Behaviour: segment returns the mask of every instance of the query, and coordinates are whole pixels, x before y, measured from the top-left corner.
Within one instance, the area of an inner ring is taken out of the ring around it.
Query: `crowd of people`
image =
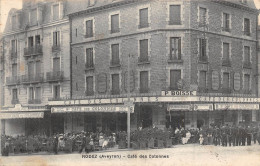
[[[14,137],[2,135],[1,141],[2,151],[2,156],[8,156],[9,153],[32,153],[44,151],[57,154],[60,151],[71,153],[76,151],[80,153],[84,151],[88,153],[92,151],[97,151],[109,148],[115,147],[120,141],[127,142],[126,137],[126,132],[116,132],[118,133],[106,132],[102,133],[102,132],[95,133],[91,132],[85,132],[83,131],[79,133],[58,134],[48,137],[46,135],[24,136],[20,136]],[[202,145],[240,146],[251,145],[251,142],[258,143],[260,144],[260,126],[244,126],[246,125],[232,126],[226,125],[222,126],[214,125],[210,125],[210,127],[203,127],[199,129],[191,129],[177,128],[168,130],[170,134],[170,137],[172,140],[173,145],[179,144],[183,144],[198,143]]]

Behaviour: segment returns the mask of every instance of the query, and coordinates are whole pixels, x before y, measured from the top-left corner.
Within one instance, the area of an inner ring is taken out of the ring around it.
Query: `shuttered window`
[[[148,39],[146,39],[138,41],[140,42],[140,53],[139,62],[148,62],[149,61],[148,54]]]
[[[119,65],[120,64],[119,53],[119,44],[112,44],[111,46],[112,54],[112,58],[111,65]]]
[[[16,77],[17,75],[17,64],[12,64],[12,77]]]
[[[86,37],[93,37],[93,20],[89,20],[87,21],[86,22]]]
[[[111,15],[111,33],[115,33],[120,31],[119,26],[119,14],[114,14],[116,15]]]
[[[177,37],[174,37],[170,38],[170,60],[181,60],[181,38]]]
[[[86,77],[86,95],[89,96],[94,95],[94,88],[93,84],[94,86],[93,80],[93,76],[88,76],[90,77]]]
[[[246,46],[244,46],[244,61],[249,63],[250,61],[250,47]]]
[[[28,40],[28,45],[29,47],[33,47],[34,46],[34,42],[33,37],[29,37]]]
[[[244,34],[248,36],[250,36],[250,20],[248,18],[244,18]]]
[[[112,74],[112,94],[119,94],[120,93],[119,78],[119,74]]]
[[[200,24],[205,25],[206,23],[206,17],[207,9],[205,8],[200,7],[199,10],[199,20]]]
[[[56,73],[60,72],[60,58],[53,58],[53,72]]]
[[[223,30],[225,31],[229,31],[230,27],[230,14],[226,13],[223,13]]]
[[[35,90],[35,99],[39,101],[40,99],[41,101],[41,87],[36,87]]]
[[[170,11],[169,16],[170,14],[170,20],[169,24],[172,25],[180,25],[181,23],[181,6],[179,5],[170,5]]]
[[[17,51],[17,40],[12,40],[11,43],[11,49],[12,53],[16,53]]]
[[[229,73],[224,72],[223,75],[223,89],[229,89],[230,85],[229,87],[230,77]]]
[[[178,88],[178,81],[181,80],[181,70],[171,70],[170,73],[170,89],[173,90],[177,90]]]
[[[199,87],[202,88],[206,88],[206,71],[200,71],[199,76]]]
[[[223,60],[225,61],[229,61],[229,57],[230,57],[229,53],[230,49],[229,43],[223,43]]]
[[[36,76],[39,76],[41,73],[41,61],[36,61]]]
[[[93,56],[93,48],[87,48],[86,51],[86,67],[89,68],[93,68],[94,67]]]
[[[249,74],[245,74],[244,77],[244,90],[249,91],[250,87],[250,75]]]
[[[140,93],[148,93],[149,82],[148,77],[148,71],[141,71],[140,74]]]
[[[18,94],[17,89],[12,89],[12,100],[17,101],[18,99]]]
[[[31,87],[29,89],[29,99],[30,101],[34,100],[34,89],[35,88]]]
[[[203,60],[203,57],[204,59],[207,55],[206,49],[207,47],[207,40],[205,39],[201,39],[203,38],[199,39],[199,54],[201,59],[199,60]]]
[[[59,46],[60,44],[60,32],[58,31],[54,32],[53,33],[53,46]]]
[[[54,91],[53,96],[54,94],[54,99],[60,99],[60,86],[59,85],[55,85],[53,88],[55,89],[53,89]]]
[[[53,20],[58,20],[59,18],[59,4],[55,4],[57,5],[53,5]]]
[[[35,38],[35,45],[40,45],[41,41],[40,40],[40,35],[36,35]]]
[[[139,28],[142,28],[149,27],[148,18],[148,8],[143,8],[145,9],[140,9],[139,12],[139,22],[140,20],[139,24]]]

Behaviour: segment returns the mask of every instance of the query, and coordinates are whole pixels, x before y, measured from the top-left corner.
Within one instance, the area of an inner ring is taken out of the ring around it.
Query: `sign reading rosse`
[[[51,110],[52,113],[61,113],[78,112],[126,112],[128,111],[128,107],[124,105],[115,106],[111,105],[106,105],[108,106],[83,106],[65,107],[53,107]],[[134,105],[130,106],[130,112],[133,113],[134,113]]]

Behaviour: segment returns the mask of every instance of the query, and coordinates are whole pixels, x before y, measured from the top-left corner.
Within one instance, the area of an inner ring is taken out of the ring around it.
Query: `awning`
[[[16,119],[31,118],[43,118],[44,116],[44,112],[14,112],[10,113],[4,112],[6,113],[0,113],[0,119]]]
[[[55,107],[51,108],[51,113],[65,113],[82,112],[124,112],[126,113],[128,111],[128,107],[125,105],[102,105],[100,106],[84,106],[62,107]],[[130,112],[133,113],[134,113],[134,105],[130,106]]]
[[[259,104],[238,104],[232,103],[234,104],[215,104],[215,110],[259,110]]]

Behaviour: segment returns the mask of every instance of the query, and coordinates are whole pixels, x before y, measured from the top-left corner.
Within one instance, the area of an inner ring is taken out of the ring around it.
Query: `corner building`
[[[127,99],[128,57],[130,65],[130,94],[134,107],[134,111],[131,115],[131,129],[135,130],[139,127],[150,127],[154,125],[160,128],[173,128],[178,127],[195,128],[209,125],[213,123],[234,125],[255,123],[259,122],[259,100],[257,96],[257,23],[258,12],[253,1],[220,1],[216,0],[210,1],[196,1],[192,0],[182,1],[175,0],[169,1],[154,1],[119,0],[117,1],[91,1],[81,2],[82,10],[77,12],[73,12],[68,15],[70,20],[71,28],[71,33],[72,99],[56,100],[49,101],[54,113],[60,112],[59,116],[64,117],[65,132],[86,130],[91,131],[103,131],[108,130],[115,131],[126,130],[126,113],[116,109],[112,111],[103,111],[114,106],[122,106]],[[99,109],[94,110],[98,105]]]

